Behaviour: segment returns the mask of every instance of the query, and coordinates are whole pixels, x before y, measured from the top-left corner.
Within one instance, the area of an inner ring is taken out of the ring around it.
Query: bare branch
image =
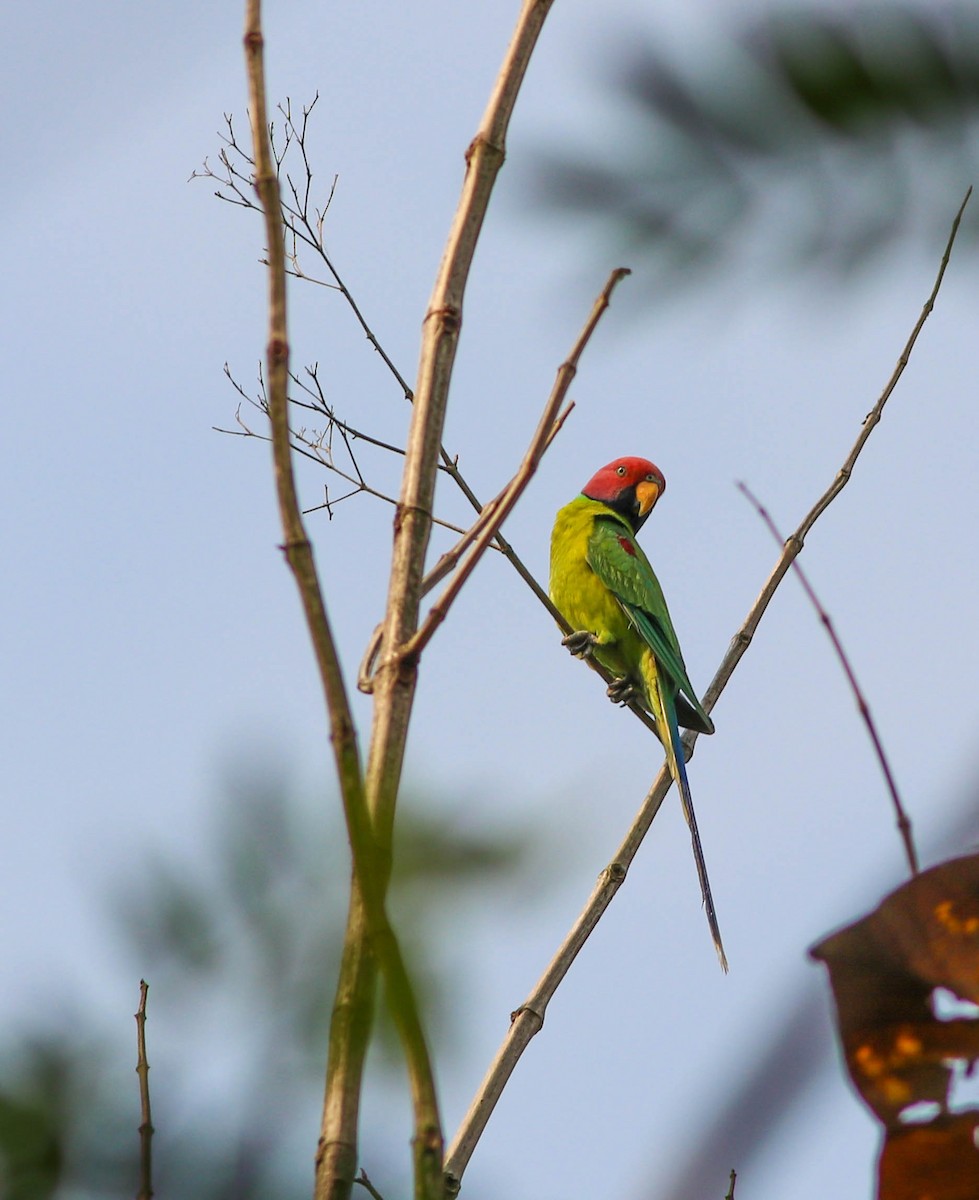
[[[140,985],[140,999],[135,1017],[137,1029],[137,1062],[136,1071],[139,1081],[141,1120],[138,1132],[140,1141],[140,1181],[136,1200],[151,1200],[154,1193],[152,1183],[152,1139],[154,1131],[152,1126],[149,1081],[148,1077],[149,1069],[146,1049],[145,1030],[148,984],[142,979]]]
[[[897,827],[901,835],[911,874],[916,875],[919,869],[910,821],[902,804],[892,772],[867,701],[857,680],[852,666],[839,638],[831,618],[816,594],[805,572],[796,558],[792,566],[831,642],[844,671],[871,740],[895,810]],[[768,511],[742,481],[736,485],[754,507],[777,543],[784,544],[784,540]]]
[[[612,293],[619,282],[631,272],[626,268],[617,268],[612,272],[568,358],[559,368],[554,386],[531,443],[514,477],[503,491],[483,509],[473,529],[472,545],[446,588],[418,630],[405,647],[404,654],[417,657],[428,643],[464,584],[530,481],[544,453],[560,429],[570,409],[559,417],[559,412],[576,373],[579,360],[601,317],[609,305]]]
[[[416,1002],[399,948],[383,907],[387,874],[376,852],[353,722],[312,553],[299,508],[292,466],[288,413],[289,353],[287,330],[285,254],[278,175],[273,162],[274,144],[267,119],[260,0],[247,0],[244,43],[247,68],[255,163],[255,185],[263,210],[269,255],[268,405],[277,491],[287,559],[297,582],[323,685],[353,861],[354,900],[358,915],[347,937],[355,936],[355,962],[344,960],[339,985],[341,1016],[331,1027],[326,1105],[337,1104],[343,1109],[344,1140],[322,1150],[334,1195],[349,1194],[356,1157],[356,1132],[362,1062],[361,1040],[351,1034],[350,1019],[370,1022],[373,972],[364,953],[369,946],[384,972],[388,1004],[406,1056],[415,1116],[415,1200],[437,1200],[441,1195],[442,1140],[433,1076]],[[342,1003],[348,989],[358,1002],[351,1008]]]
[[[360,1174],[355,1181],[357,1183],[364,1187],[372,1198],[372,1200],[383,1200],[382,1196],[372,1184],[365,1171],[362,1168]]]
[[[627,871],[672,782],[665,764],[655,779],[633,823],[612,861],[604,868],[581,913],[533,990],[513,1015],[510,1027],[448,1150],[445,1164],[446,1190],[450,1197],[458,1193],[464,1171],[514,1068],[529,1043],[542,1026],[547,1005],[578,954],[626,878]],[[869,435],[907,363],[915,341],[937,297],[970,189],[954,220],[934,286],[893,373],[875,407],[864,420],[862,430],[841,471],[786,542],[781,555],[729,647],[702,701],[709,714],[749,645],[772,596],[803,545],[804,536],[844,486]],[[682,741],[691,753],[698,735],[688,730]]]
[[[338,182],[335,175],[325,206],[310,216],[308,204],[312,182],[312,172],[306,152],[305,142],[308,116],[318,99],[318,94],[305,109],[302,126],[293,139],[302,152],[306,179],[303,200],[298,201],[298,188],[292,188],[297,198],[297,209],[283,204],[283,224],[295,243],[297,239],[319,255],[335,283],[317,279],[301,268],[294,250],[287,273],[312,283],[338,290],[344,296],[364,334],[385,363],[406,398],[411,402],[414,398],[412,390],[378,339],[352,293],[325,248],[323,237],[323,224]],[[231,116],[224,114],[229,133],[221,138],[228,148],[220,153],[225,176],[218,176],[205,159],[203,170],[192,173],[191,178],[203,177],[214,179],[222,186],[231,190],[232,195],[216,194],[220,198],[247,208],[257,207],[240,185],[249,183],[247,177],[235,168],[228,154],[228,149],[239,155],[246,163],[252,162],[236,142]],[[507,541],[498,532],[493,544],[503,554],[545,607],[550,607],[546,593]],[[457,459],[441,446],[439,469],[448,473],[477,513],[481,512],[482,505],[460,471]],[[376,440],[361,431],[355,431],[346,425],[352,436],[403,454],[401,449]],[[654,726],[646,714],[637,708],[635,713],[652,730]],[[364,690],[372,690],[369,680],[362,676],[359,686]],[[374,661],[369,649],[364,661]],[[331,419],[341,424],[334,414]],[[292,398],[291,403],[301,403]]]
[[[851,476],[853,468],[872,430],[878,423],[884,408],[907,364],[920,331],[933,309],[948,263],[964,210],[972,193],[971,186],[967,191],[953,222],[932,290],[900,356],[893,372],[874,407],[865,417],[859,434],[846,460],[829,487],[803,519],[795,533],[787,541],[783,552],[764,585],[743,627],[735,637],[707,692],[704,702],[705,710],[710,711],[748,646],[772,595],[803,546],[805,539],[815,522],[843,489]]]
[[[486,526],[487,519],[494,514],[505,494],[506,488],[486,506],[480,507],[479,516],[453,547],[442,554],[434,566],[425,576],[422,582],[422,596],[426,595],[453,570],[466,550],[475,540]],[[549,447],[554,438],[561,429],[575,407],[573,400],[553,421],[543,447],[544,451]],[[487,548],[499,550],[499,530],[497,529]]]

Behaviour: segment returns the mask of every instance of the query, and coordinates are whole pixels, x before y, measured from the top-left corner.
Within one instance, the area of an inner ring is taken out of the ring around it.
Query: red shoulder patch
[[[620,545],[630,556],[635,557],[635,549],[630,540],[630,539],[625,536],[619,536],[618,539]]]

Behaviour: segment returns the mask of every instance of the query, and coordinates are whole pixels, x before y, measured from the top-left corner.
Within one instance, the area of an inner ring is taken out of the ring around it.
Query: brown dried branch
[[[822,604],[799,562],[794,560],[792,566],[831,642],[843,669],[872,743],[892,801],[896,816],[896,824],[901,836],[912,876],[917,874],[919,869],[911,824],[901,801],[893,775],[866,698],[857,680],[851,663],[843,647],[830,616]],[[784,540],[768,511],[743,481],[736,485],[754,507],[777,543],[784,544]]]
[[[382,862],[382,890],[389,876],[394,812],[417,673],[417,659],[406,658],[402,649],[417,627],[425,555],[431,528],[431,508],[449,385],[461,320],[462,299],[475,246],[496,175],[503,161],[505,130],[534,44],[552,0],[526,0],[480,129],[469,152],[463,191],[423,327],[422,348],[401,492],[395,522],[395,541],[385,622],[386,654],[378,672],[371,743],[366,780],[375,844]],[[347,1195],[352,1174],[342,1175],[343,1164],[328,1162],[333,1146],[348,1146],[356,1128],[356,1113],[343,1106],[343,1097],[359,1090],[369,1026],[355,1031],[348,1026],[348,1053],[341,1080],[328,1084],[321,1138],[323,1153],[317,1164],[316,1196]],[[344,970],[355,990],[338,995],[333,1024],[342,1019],[345,1006],[362,1006],[373,993],[374,971],[364,938],[364,898],[357,887],[352,888],[344,953]],[[416,1195],[442,1195],[442,1137],[435,1109],[427,1127],[415,1126]],[[332,1091],[338,1091],[339,1105],[332,1104]],[[412,1088],[418,1114],[418,1095]]]
[[[630,271],[626,268],[616,268],[610,275],[568,357],[558,370],[554,386],[530,445],[514,477],[495,499],[483,508],[478,520],[470,532],[472,544],[446,588],[418,630],[405,647],[404,654],[419,656],[445,617],[451,605],[533,476],[543,455],[559,431],[571,408],[559,415],[568,390],[577,372],[578,362],[610,300],[615,287]]]
[[[336,464],[332,456],[332,446],[328,444],[329,431],[307,433],[306,429],[290,427],[290,446],[294,452],[326,468],[351,486],[350,490],[339,496],[330,496],[328,487],[324,486],[324,502],[302,509],[302,516],[325,510],[331,519],[335,508],[343,501],[362,494],[371,496],[396,508],[397,498],[368,485],[351,453],[351,460],[357,475],[352,475]],[[242,417],[239,405],[234,417],[239,428],[234,430],[212,425],[213,430],[229,436],[251,438],[271,444],[273,439],[252,429]],[[433,516],[433,524],[464,537],[468,534],[463,527]]]
[[[374,1187],[365,1171],[362,1169],[355,1182],[361,1185],[369,1194],[373,1200],[384,1200],[380,1192]]]
[[[447,1194],[456,1196],[471,1155],[514,1068],[529,1043],[542,1026],[547,1004],[627,876],[627,871],[672,782],[667,766],[661,769],[615,856],[602,872],[583,909],[533,990],[513,1014],[511,1025],[448,1150],[445,1165]],[[953,222],[934,285],[892,375],[875,406],[864,420],[862,429],[841,470],[792,535],[728,649],[702,702],[709,714],[749,645],[775,591],[802,547],[805,535],[846,484],[858,457],[908,361],[914,345],[938,295],[964,209],[972,193],[970,187]],[[688,730],[682,741],[691,753],[698,734]]]
[[[149,1067],[146,1048],[145,1030],[148,984],[141,979],[139,1004],[135,1017],[137,1029],[137,1062],[136,1071],[139,1082],[141,1119],[139,1128],[140,1152],[139,1188],[137,1192],[137,1200],[151,1200],[153,1195],[152,1176],[152,1139],[154,1131],[152,1126],[149,1081]]]
[[[396,520],[391,579],[385,620],[384,647],[375,681],[376,715],[367,769],[368,789],[375,826],[382,845],[389,834],[401,772],[402,756],[417,674],[417,657],[404,649],[417,628],[425,555],[430,533],[433,494],[449,387],[462,319],[462,302],[474,251],[495,180],[504,160],[506,129],[532,52],[552,0],[526,0],[481,124],[467,154],[467,168],[461,196],[423,326],[423,337],[402,488]]]
[[[380,356],[408,401],[414,401],[413,391],[378,339],[355,298],[325,248],[322,226],[337,183],[335,177],[324,209],[315,209],[311,218],[308,204],[313,177],[305,146],[307,119],[319,98],[318,93],[312,102],[303,109],[302,127],[294,133],[291,142],[301,148],[306,176],[303,198],[299,198],[298,189],[288,180],[295,202],[294,206],[283,206],[283,224],[293,240],[292,268],[287,272],[295,277],[340,291],[369,342]],[[217,175],[205,159],[203,169],[193,172],[191,178],[209,178],[221,185],[215,195],[245,208],[256,208],[244,188],[249,178],[234,166],[229,151],[240,156],[247,165],[252,161],[236,141],[231,115],[224,114],[228,132],[221,136],[225,144],[220,156],[225,175]],[[550,604],[547,594],[504,537],[498,533],[493,544],[506,558],[543,605],[559,620],[559,616]],[[482,512],[482,505],[460,471],[457,459],[442,446],[439,451],[439,469],[448,473],[477,513]],[[301,268],[295,250],[297,239],[315,251],[320,257],[333,279],[333,284],[315,278]],[[377,642],[375,637],[365,655],[365,662],[370,662],[372,674]],[[647,714],[637,706],[632,711],[652,730],[656,729]],[[350,430],[352,436],[382,446],[386,445],[361,432]],[[366,691],[373,690],[369,677],[362,672],[359,686]],[[291,105],[287,99],[285,108],[279,106],[287,121],[291,122]],[[335,500],[323,505],[330,515]],[[398,453],[405,453],[401,448],[386,446]],[[223,194],[221,188],[228,189],[230,195]]]
[[[333,180],[328,197],[322,208],[310,207],[313,174],[306,148],[307,125],[309,117],[319,98],[318,92],[312,102],[303,108],[302,124],[298,128],[293,121],[290,99],[278,107],[284,118],[284,141],[275,158],[276,173],[281,174],[284,161],[291,146],[297,146],[302,156],[305,181],[301,192],[287,172],[285,178],[291,201],[281,199],[282,222],[292,240],[291,275],[339,291],[344,297],[367,338],[398,383],[407,399],[412,400],[412,390],[376,337],[326,249],[323,231],[324,221],[337,187],[337,176]],[[233,156],[237,155],[247,164],[251,164],[250,158],[237,141],[231,115],[225,114],[227,134],[220,135],[225,145],[219,155],[224,174],[217,174],[206,159],[201,169],[193,172],[191,178],[209,178],[218,184],[217,198],[244,208],[257,208],[249,194],[249,177],[237,167]],[[334,282],[316,279],[303,270],[298,259],[298,243],[312,250],[320,259]],[[270,125],[270,138],[274,129]]]
[[[361,494],[369,495],[396,507],[397,499],[367,483],[353,449],[353,443],[357,441],[403,457],[405,452],[402,448],[359,430],[337,416],[326,400],[318,376],[318,363],[303,369],[313,382],[312,387],[290,370],[289,379],[310,397],[309,402],[289,395],[289,405],[324,415],[328,424],[321,430],[290,425],[291,446],[294,452],[322,466],[350,485],[351,489],[338,497],[330,497],[328,488],[324,487],[324,502],[302,510],[303,515],[324,510],[332,520],[334,508],[343,501]],[[234,376],[227,362],[224,367],[225,375],[244,402],[268,418],[269,408],[263,373],[259,370],[259,395],[253,397]],[[271,443],[272,438],[253,429],[242,416],[240,403],[235,413],[236,430],[212,425],[213,430],[229,436],[245,437]],[[339,434],[354,474],[339,466],[334,456],[333,433]],[[433,516],[433,523],[464,538],[468,532],[457,524]]]

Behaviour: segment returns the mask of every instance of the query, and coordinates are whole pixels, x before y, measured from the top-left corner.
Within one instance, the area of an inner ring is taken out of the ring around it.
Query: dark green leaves
[[[584,148],[578,156],[552,157],[539,178],[548,202],[597,219],[618,242],[643,255],[658,274],[710,270],[733,260],[784,272],[791,267],[846,275],[893,246],[943,231],[967,188],[979,175],[979,12],[972,7],[944,10],[876,7],[834,13],[819,7],[776,14],[730,30],[726,38],[689,46],[682,63],[633,35],[609,70],[622,117],[611,124],[602,147]]]

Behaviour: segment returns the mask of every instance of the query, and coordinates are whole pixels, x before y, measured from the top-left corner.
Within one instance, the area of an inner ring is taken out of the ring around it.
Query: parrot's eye
[[[626,472],[625,466],[621,465],[616,469],[616,474],[621,477],[625,476]]]
[[[649,482],[656,482],[656,477],[652,474],[647,474],[646,479]]]

